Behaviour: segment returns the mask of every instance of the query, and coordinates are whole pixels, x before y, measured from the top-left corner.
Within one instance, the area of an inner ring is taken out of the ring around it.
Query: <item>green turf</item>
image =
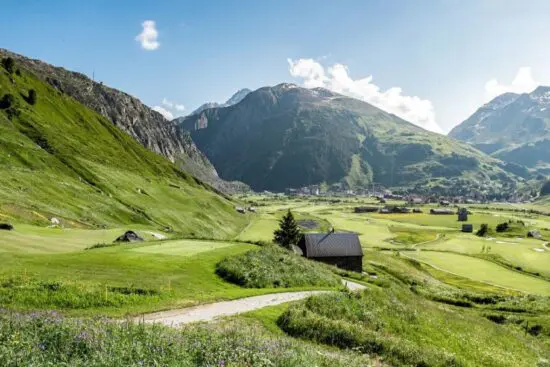
[[[450,253],[429,251],[417,251],[404,254],[402,255],[425,262],[439,269],[453,273],[460,276],[487,283],[494,285],[530,293],[550,296],[550,282],[507,269],[501,266],[485,260],[467,256]]]
[[[225,244],[212,248],[211,242],[197,241],[164,241],[159,244],[154,242],[147,244],[123,244],[118,246],[77,252],[36,255],[17,253],[3,253],[0,271],[0,303],[5,307],[20,309],[58,309],[75,314],[96,314],[123,315],[188,306],[217,300],[238,298],[276,291],[276,289],[246,289],[227,282],[215,274],[216,264],[226,257],[241,254],[257,247],[249,244]],[[172,251],[168,254],[157,253],[163,245],[173,249],[182,244],[192,253],[189,257],[181,247],[179,256]],[[141,290],[153,295],[134,295]],[[148,247],[153,247],[155,251],[147,252]],[[207,246],[207,250],[202,251],[201,246]],[[133,292],[129,296],[123,292]]]
[[[0,252],[17,252],[30,254],[34,253],[38,254],[53,253],[72,252],[81,250],[99,243],[110,243],[126,231],[132,229],[137,231],[137,233],[147,240],[153,240],[155,239],[150,232],[167,236],[171,235],[156,230],[146,229],[142,226],[137,226],[108,229],[103,230],[99,229],[95,230],[71,228],[66,229],[41,227],[24,224],[16,224],[15,230],[2,232],[0,238]]]
[[[483,248],[491,254],[497,254],[512,264],[533,272],[538,272],[550,276],[550,249],[546,249],[543,245],[545,243],[539,240],[523,238],[494,238],[489,240],[472,235],[461,234],[446,241],[439,241],[433,244],[429,243],[422,247],[444,251],[448,251],[459,252],[467,254],[480,254]],[[533,250],[538,248],[538,251]]]
[[[159,254],[170,255],[185,256],[189,257],[204,252],[212,251],[214,250],[239,245],[235,243],[223,241],[205,241],[183,240],[177,240],[175,241],[160,241],[158,244],[138,247],[132,250],[138,252],[145,254]]]

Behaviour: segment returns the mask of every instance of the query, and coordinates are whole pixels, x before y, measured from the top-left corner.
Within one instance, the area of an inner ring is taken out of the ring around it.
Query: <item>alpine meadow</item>
[[[550,4],[537,0],[498,2],[482,1],[407,3],[395,1],[296,2],[204,3],[190,1],[132,2],[22,2],[3,3],[0,20],[0,366],[266,366],[550,367],[550,86],[544,35],[550,31]]]

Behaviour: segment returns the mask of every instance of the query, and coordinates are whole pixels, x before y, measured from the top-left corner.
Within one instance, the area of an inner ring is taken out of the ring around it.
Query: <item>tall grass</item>
[[[299,342],[286,337],[274,337],[266,335],[260,328],[246,325],[246,330],[242,330],[242,325],[232,325],[201,327],[189,327],[182,330],[171,329],[161,326],[148,326],[141,324],[111,322],[106,319],[77,320],[64,318],[55,313],[35,314],[26,315],[10,313],[0,310],[0,365],[6,367],[33,366],[216,366],[252,366],[256,367],[271,366],[336,366],[364,366],[369,364],[369,359],[357,354],[329,352],[320,347]]]
[[[308,260],[274,245],[266,245],[260,249],[251,251],[240,255],[229,257],[218,263],[216,271],[218,275],[230,282],[249,288],[281,288],[312,286],[334,287],[340,284],[339,277],[326,265]]]
[[[429,301],[410,292],[406,288],[393,286],[385,289],[369,289],[359,294],[340,293],[315,296],[300,304],[288,309],[278,320],[280,327],[290,335],[340,347],[345,349],[352,348],[368,354],[380,355],[388,364],[403,366],[533,366],[550,357],[550,351],[542,340],[537,339],[526,333],[499,325],[480,316]]]

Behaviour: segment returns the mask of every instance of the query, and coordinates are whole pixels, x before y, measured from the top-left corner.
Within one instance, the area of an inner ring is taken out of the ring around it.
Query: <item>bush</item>
[[[280,288],[314,286],[338,286],[340,282],[339,277],[333,273],[329,266],[306,259],[284,249],[272,245],[268,245],[258,250],[253,250],[241,255],[229,257],[217,264],[216,273],[227,281],[249,288]]]
[[[489,228],[487,224],[481,224],[480,228],[479,229],[476,233],[477,236],[483,237],[487,235],[489,230]]]
[[[8,109],[12,107],[15,103],[15,97],[11,94],[5,94],[0,100],[0,109]]]
[[[28,98],[27,96],[26,100],[30,105],[35,105],[37,101],[37,93],[34,89],[30,89],[28,93]]]
[[[12,74],[15,70],[15,62],[12,57],[7,57],[2,59],[2,65],[6,71],[10,74]]]
[[[503,222],[505,223],[501,223],[496,226],[496,232],[504,232],[508,230],[509,226],[508,222]]]

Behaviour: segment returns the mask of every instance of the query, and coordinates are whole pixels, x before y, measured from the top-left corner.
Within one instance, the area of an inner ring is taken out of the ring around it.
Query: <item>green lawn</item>
[[[189,257],[201,253],[223,248],[236,246],[239,244],[235,243],[222,241],[207,241],[185,240],[177,240],[175,241],[160,241],[158,244],[145,246],[139,246],[132,250],[138,252],[146,254],[153,254],[176,255]]]
[[[146,227],[140,226],[117,228],[101,230],[71,229],[51,228],[35,226],[23,224],[15,224],[15,230],[11,231],[3,231],[0,235],[0,252],[17,252],[31,254],[38,254],[72,252],[78,251],[99,243],[111,243],[127,230],[131,229],[136,230],[145,240],[153,240],[154,238],[151,233],[158,233],[168,237],[169,234],[163,233],[157,230],[145,229]]]
[[[148,244],[124,244],[119,246],[67,253],[39,254],[3,253],[0,271],[0,305],[16,309],[59,309],[74,314],[94,314],[123,315],[190,306],[195,304],[225,299],[232,299],[279,291],[286,291],[290,289],[246,289],[227,282],[215,274],[216,264],[226,257],[244,253],[258,247],[250,244],[201,241],[172,241],[152,242]]]
[[[489,261],[472,257],[450,253],[430,251],[416,251],[418,252],[402,253],[402,255],[421,261],[445,271],[453,273],[460,276],[487,283],[524,292],[543,295],[550,296],[550,282],[507,269]]]
[[[482,247],[490,247],[489,253],[499,255],[509,262],[530,271],[537,272],[550,276],[550,249],[544,249],[542,241],[538,240],[523,238],[497,238],[490,240],[484,238],[480,238],[474,235],[461,234],[444,241],[439,241],[435,243],[429,243],[422,247],[429,249],[435,249],[445,251],[461,252],[467,254],[477,254],[481,253]],[[538,251],[533,250],[538,248]]]
[[[371,216],[378,219],[384,219],[396,222],[410,223],[423,226],[434,227],[441,227],[458,230],[462,227],[462,222],[458,222],[457,215],[435,215],[429,214],[429,208],[425,207],[423,213],[395,214],[372,214]],[[493,228],[498,224],[513,218],[509,216],[505,216],[500,213],[496,214],[484,213],[477,213],[475,212],[468,217],[469,221],[465,223],[472,223],[476,229],[483,223],[486,223]]]

